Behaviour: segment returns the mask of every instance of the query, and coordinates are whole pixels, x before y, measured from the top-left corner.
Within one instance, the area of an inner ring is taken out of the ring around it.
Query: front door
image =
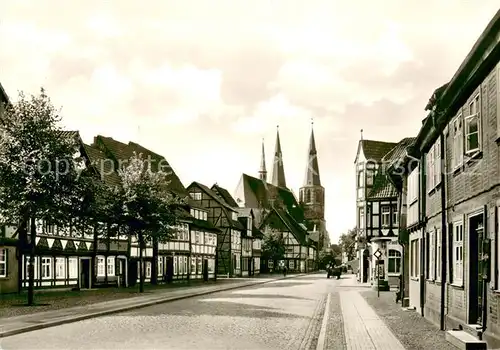
[[[173,281],[173,271],[174,273],[173,264],[173,257],[169,256],[166,259],[166,282],[169,283]]]
[[[483,324],[483,311],[484,303],[483,296],[485,285],[483,273],[483,264],[482,260],[483,252],[483,247],[485,240],[482,220],[483,221],[482,215],[478,215],[476,216],[470,217],[468,221],[469,225],[468,234],[469,232],[470,250],[469,269],[470,273],[469,292],[469,298],[468,302],[469,308],[469,323],[481,325]]]
[[[80,282],[80,288],[83,289],[88,289],[90,288],[90,284],[91,268],[90,270],[91,264],[91,260],[89,259],[82,259],[81,261]]]
[[[203,261],[203,275],[204,281],[208,281],[208,261],[209,260],[205,259]]]

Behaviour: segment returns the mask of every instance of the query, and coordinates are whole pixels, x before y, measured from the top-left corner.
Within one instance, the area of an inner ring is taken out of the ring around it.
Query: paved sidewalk
[[[405,350],[405,348],[401,343],[385,324],[383,320],[379,318],[375,312],[360,294],[356,291],[348,291],[344,292],[340,292],[340,301],[344,323],[344,330],[347,350],[355,349],[364,350]]]
[[[101,316],[172,301],[187,298],[223,291],[247,287],[271,282],[279,280],[300,277],[306,274],[298,274],[285,277],[270,278],[242,278],[234,283],[229,284],[205,286],[194,288],[182,288],[171,290],[148,293],[135,297],[104,302],[83,306],[63,309],[1,319],[0,334],[0,338],[44,328],[51,327],[63,324]]]

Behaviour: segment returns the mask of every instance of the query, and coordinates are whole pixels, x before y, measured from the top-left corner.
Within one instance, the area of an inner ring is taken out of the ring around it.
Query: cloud
[[[195,180],[210,184],[215,181],[233,190],[242,171],[257,174],[260,158],[260,141],[264,137],[269,159],[274,148],[276,125],[280,126],[287,180],[296,193],[303,181],[311,118],[314,118],[322,180],[327,192],[327,217],[330,232],[336,236],[354,224],[354,178],[352,165],[361,127],[365,130],[365,137],[393,141],[416,134],[424,114],[423,108],[434,89],[449,80],[498,7],[495,0],[457,2],[453,0],[409,2],[387,0],[382,3],[365,0],[345,2],[321,0],[215,1],[189,0],[100,1],[20,0],[3,5],[0,41],[4,49],[0,51],[1,82],[12,98],[18,89],[34,92],[42,85],[46,87],[55,104],[63,106],[64,123],[68,128],[79,129],[88,141],[99,133],[125,141],[136,141],[165,155],[185,184]]]

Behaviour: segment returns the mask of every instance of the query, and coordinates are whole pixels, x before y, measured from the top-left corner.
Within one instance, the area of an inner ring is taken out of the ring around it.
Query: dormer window
[[[204,220],[207,221],[208,217],[208,216],[207,212],[195,209],[191,209],[190,212],[191,216],[192,216],[196,219],[200,220]]]

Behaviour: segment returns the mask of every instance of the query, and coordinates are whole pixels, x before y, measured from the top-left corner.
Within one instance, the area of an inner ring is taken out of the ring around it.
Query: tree
[[[346,254],[347,256],[348,261],[354,260],[356,256],[355,250],[355,246],[357,233],[357,229],[355,228],[353,229],[348,230],[348,232],[341,235],[339,240],[339,244],[342,250],[342,252]]]
[[[14,224],[18,226],[21,254],[29,253],[28,274],[29,278],[28,297],[28,305],[34,305],[34,269],[36,237],[36,223],[40,220],[44,223],[62,225],[68,224],[75,211],[72,205],[80,200],[78,185],[79,173],[78,160],[75,156],[78,149],[78,137],[73,133],[64,132],[59,125],[61,119],[46,93],[42,88],[39,95],[28,98],[21,92],[16,103],[6,105],[0,122],[3,132],[0,141],[0,215],[5,224]]]
[[[283,260],[285,255],[285,242],[283,236],[279,233],[271,232],[265,234],[262,246],[262,251],[261,255],[263,260],[266,261],[272,260],[276,267],[278,260]]]
[[[115,190],[115,203],[121,203],[122,214],[119,220],[120,228],[128,235],[133,237],[139,243],[140,257],[140,292],[144,292],[144,262],[143,251],[148,243],[154,244],[158,242],[162,243],[168,241],[176,232],[175,228],[177,221],[175,206],[181,203],[168,190],[168,182],[166,178],[168,174],[160,169],[156,171],[151,171],[151,164],[140,155],[134,152],[126,167],[117,171],[121,179],[122,186]]]

